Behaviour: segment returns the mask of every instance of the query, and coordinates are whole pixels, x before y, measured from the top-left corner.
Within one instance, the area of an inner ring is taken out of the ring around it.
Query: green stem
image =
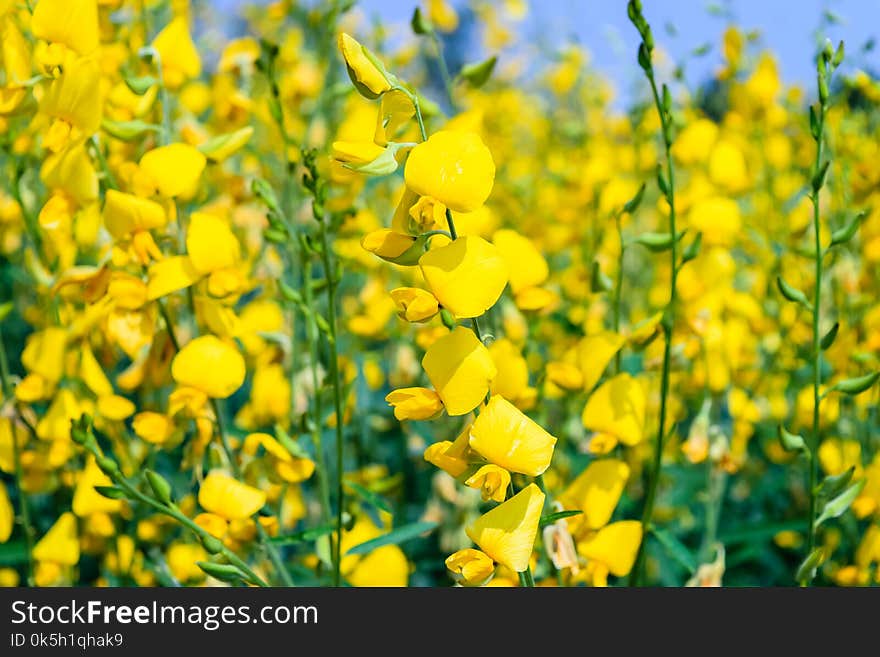
[[[441,39],[436,32],[431,32],[431,38],[435,48],[435,54],[448,102],[454,110],[455,104],[452,87],[452,80],[445,60],[444,51],[444,47]]]
[[[332,382],[335,420],[337,487],[337,516],[336,521],[337,537],[334,548],[334,586],[339,587],[341,583],[341,547],[343,526],[344,496],[343,476],[344,472],[344,451],[342,387],[338,365],[338,358],[336,297],[338,283],[330,253],[331,248],[325,216],[319,221],[321,242],[321,255],[328,287],[328,314],[329,334],[328,339],[330,350],[329,374]]]
[[[27,563],[26,580],[29,585],[33,585],[33,558],[32,554],[34,534],[33,526],[31,522],[30,509],[23,483],[24,479],[19,447],[14,423],[11,427],[11,436],[14,471],[19,501],[21,525],[27,550]],[[4,398],[9,403],[13,403],[14,391],[12,386],[10,372],[4,344],[2,330],[0,330],[0,381]]]
[[[660,475],[665,431],[670,381],[672,333],[675,321],[676,290],[678,270],[678,259],[676,221],[674,197],[674,171],[671,150],[671,127],[668,123],[667,113],[663,107],[652,70],[647,70],[646,74],[649,80],[655,105],[661,120],[665,153],[666,179],[668,190],[667,198],[669,205],[669,230],[672,237],[670,252],[671,277],[670,284],[670,297],[663,318],[664,348],[661,381],[659,421],[652,464],[642,517],[642,525],[643,533],[635,563],[629,577],[629,586],[638,585],[643,573],[645,558],[646,537],[650,528]]]
[[[812,315],[812,340],[811,355],[813,379],[813,396],[812,441],[808,446],[809,474],[809,515],[807,525],[807,556],[811,553],[815,547],[816,529],[815,522],[817,509],[816,490],[818,479],[818,460],[816,456],[820,442],[820,429],[821,347],[820,343],[821,295],[823,268],[823,254],[821,246],[820,222],[819,189],[816,189],[812,195],[815,269],[815,279]],[[822,102],[819,107],[817,145],[814,171],[818,171],[822,163],[823,139],[826,105]],[[811,582],[811,578],[804,583],[808,586]]]
[[[620,331],[621,303],[623,279],[624,257],[626,248],[621,223],[621,216],[618,211],[615,215],[615,220],[620,249],[617,269],[613,303],[613,330],[618,335]],[[618,350],[615,355],[615,374],[621,373],[621,350]]]

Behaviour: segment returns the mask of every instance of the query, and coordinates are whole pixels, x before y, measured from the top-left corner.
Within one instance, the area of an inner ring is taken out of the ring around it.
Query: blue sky
[[[709,12],[710,4],[720,7],[746,30],[755,29],[762,34],[762,43],[775,51],[783,80],[813,88],[815,71],[812,57],[816,50],[816,34],[826,10],[837,16],[841,23],[823,27],[823,34],[835,43],[842,38],[846,41],[849,67],[880,69],[880,46],[870,53],[859,53],[861,46],[871,38],[880,35],[880,0],[662,0],[644,0],[645,12],[654,27],[656,40],[678,61],[703,44],[710,43],[713,49],[706,56],[690,59],[686,69],[688,83],[705,80],[720,63],[720,37],[728,23],[728,18]],[[615,82],[619,91],[624,95],[636,73],[635,64],[637,34],[627,20],[625,0],[530,0],[531,14],[523,27],[524,39],[571,38],[586,46],[591,53],[593,65]],[[385,22],[407,22],[418,0],[360,0],[358,5],[368,16],[381,18]],[[677,34],[671,35],[664,28],[668,23],[675,26]]]

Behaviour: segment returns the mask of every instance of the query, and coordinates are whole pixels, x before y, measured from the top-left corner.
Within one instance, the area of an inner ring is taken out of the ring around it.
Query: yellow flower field
[[[787,586],[880,584],[880,299],[880,81],[848,63],[850,44],[823,42],[802,57],[816,64],[810,87],[784,84],[776,56],[732,22],[717,45],[724,62],[707,86],[690,89],[665,47],[648,0],[622,2],[640,87],[623,107],[583,47],[562,41],[535,57],[516,51],[517,27],[530,18],[526,0],[416,0],[406,33],[367,19],[351,1],[241,3],[245,35],[231,39],[204,27],[187,0],[0,0],[0,164],[0,586]],[[475,41],[474,60],[447,57],[465,19]]]

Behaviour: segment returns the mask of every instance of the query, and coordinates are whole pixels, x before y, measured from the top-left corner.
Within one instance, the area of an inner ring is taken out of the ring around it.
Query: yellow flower
[[[266,502],[266,494],[258,489],[242,483],[220,470],[213,470],[205,478],[199,490],[198,497],[199,504],[206,510],[228,520],[239,520],[248,518],[258,511]]]
[[[360,93],[366,98],[374,99],[392,88],[388,74],[373,53],[348,34],[340,33],[337,41],[338,47],[345,61],[350,79]]]
[[[79,562],[80,550],[76,518],[72,512],[64,512],[48,531],[33,548],[33,558],[38,561],[51,562],[62,565],[74,566]]]
[[[424,322],[436,315],[439,310],[437,299],[429,292],[418,288],[404,287],[394,289],[390,293],[392,299],[397,307],[399,316],[403,319],[410,322]]]
[[[440,303],[457,317],[462,318],[478,317],[484,313],[498,300],[508,281],[508,266],[496,248],[481,237],[475,236],[461,237],[442,247],[432,249],[419,258],[420,268],[433,293]]]
[[[189,256],[173,256],[154,263],[149,267],[146,295],[148,300],[154,300],[181,289],[191,286],[203,278],[204,273],[195,268]]]
[[[428,462],[445,471],[451,476],[456,478],[462,475],[469,467],[472,454],[469,445],[469,435],[470,425],[456,438],[455,442],[441,441],[431,445],[424,451],[424,459]]]
[[[233,394],[244,382],[246,371],[244,359],[236,348],[212,335],[197,337],[180,350],[172,362],[171,375],[177,383],[195,388],[214,398],[226,398]]]
[[[416,235],[433,230],[444,230],[448,229],[448,225],[445,214],[447,209],[443,204],[430,197],[422,196],[410,207],[408,212],[409,218],[407,222],[407,231]]]
[[[492,241],[508,264],[511,290],[516,294],[528,289],[542,284],[547,278],[549,274],[549,268],[546,260],[531,240],[510,229],[503,229],[495,232]]]
[[[479,518],[466,528],[467,535],[490,557],[497,562],[517,572],[524,572],[528,567],[543,507],[545,496],[535,484],[529,484],[526,488]]]
[[[160,56],[163,81],[168,88],[175,89],[182,85],[185,81],[198,77],[201,72],[201,63],[199,55],[189,31],[186,18],[182,16],[178,16],[162,29],[152,42],[152,46],[157,50]]]
[[[494,562],[489,556],[478,550],[471,548],[467,548],[458,551],[448,557],[445,561],[447,569],[452,572],[456,580],[464,586],[478,586],[486,582],[494,573]]]
[[[333,158],[339,162],[360,165],[367,164],[373,161],[384,153],[385,149],[371,141],[335,141],[332,145],[332,150]]]
[[[363,249],[383,259],[401,264],[412,265],[416,264],[421,254],[421,248],[414,251],[417,241],[415,237],[395,232],[389,229],[380,229],[369,233],[362,238],[361,245]],[[412,254],[412,262],[407,258]]]
[[[394,416],[399,420],[426,420],[437,416],[443,409],[443,403],[439,395],[434,391],[426,388],[416,387],[395,389],[385,397],[385,401],[394,407]]]
[[[587,336],[580,340],[576,349],[577,359],[583,378],[583,389],[588,392],[596,385],[608,364],[623,345],[625,341],[623,337],[611,331],[603,331],[596,334]]]
[[[71,62],[60,76],[53,80],[40,102],[40,112],[52,121],[43,141],[45,147],[56,153],[71,144],[82,142],[98,130],[102,119],[102,107],[103,103],[98,65],[91,59],[83,58]]]
[[[525,359],[515,344],[506,338],[502,338],[494,341],[489,347],[489,352],[497,368],[498,372],[491,385],[490,390],[491,395],[499,395],[516,403],[529,396],[529,378],[528,367]]]
[[[471,330],[460,326],[453,331],[434,342],[428,349],[422,361],[422,365],[429,379],[442,400],[448,414],[453,416],[467,414],[480,404],[488,393],[490,383],[496,375],[497,370],[487,349]]]
[[[5,543],[11,535],[13,529],[15,513],[8,495],[5,484],[0,483],[0,544]]]
[[[180,196],[188,198],[194,195],[197,189],[199,179],[206,164],[206,157],[197,149],[189,144],[179,143],[174,143],[154,149],[144,154],[139,163],[140,169],[153,183],[160,195],[169,198]]]
[[[240,255],[240,246],[227,221],[214,215],[203,212],[192,212],[186,238],[187,253],[194,267],[205,274],[233,266],[238,262]]]
[[[491,153],[475,132],[447,131],[437,131],[426,141],[419,144],[410,152],[405,168],[405,180],[408,187],[419,195],[432,197],[453,211],[466,213],[473,212],[483,205],[491,193],[494,181],[495,167]]]
[[[51,42],[65,45],[80,55],[89,54],[99,46],[99,30],[97,4],[95,0],[41,0],[37,4],[31,20],[31,29],[35,37]]]
[[[508,487],[511,480],[510,473],[506,470],[494,464],[488,464],[482,467],[465,481],[465,485],[474,488],[480,489],[483,501],[487,501],[492,500],[496,502],[503,502],[506,496]]]
[[[514,472],[535,476],[543,474],[549,467],[557,439],[499,395],[494,395],[476,419],[471,429],[469,443],[471,448],[490,462]]]
[[[98,397],[96,407],[99,415],[104,418],[110,420],[120,421],[132,415],[136,410],[135,405],[129,400],[119,395],[111,394]]]
[[[80,517],[85,517],[93,513],[111,513],[119,511],[122,506],[122,501],[110,499],[101,495],[95,490],[95,486],[112,486],[112,481],[98,466],[94,457],[90,456],[83,471],[78,480],[74,493],[72,504],[73,513]]]
[[[602,384],[590,397],[583,411],[582,418],[584,426],[593,431],[607,433],[617,437],[619,441],[627,445],[635,445],[643,439],[646,405],[645,393],[640,384],[628,374],[621,373]]]
[[[27,95],[27,90],[23,85],[31,75],[31,55],[29,45],[13,20],[6,19],[0,25],[0,58],[5,76],[5,81],[0,88],[0,114],[8,114],[14,111],[24,100]]]
[[[604,527],[577,544],[579,552],[588,559],[597,561],[606,567],[613,574],[619,577],[627,575],[633,566],[642,537],[642,526],[640,521],[627,520],[613,523]]]
[[[148,442],[152,444],[161,445],[170,439],[174,432],[174,425],[173,420],[166,415],[150,411],[145,411],[137,414],[133,419],[132,424],[132,428],[136,435]]]
[[[54,383],[60,380],[63,374],[64,358],[67,341],[67,331],[60,327],[49,327],[32,334],[27,338],[26,344],[21,356],[21,361],[28,371],[39,375],[45,379]]]
[[[597,529],[607,524],[619,500],[630,473],[630,468],[622,461],[615,459],[600,459],[592,462],[566,489],[557,499],[567,508],[583,510],[583,515],[572,520],[582,519],[585,526],[590,529]]]
[[[130,194],[111,189],[106,192],[103,213],[104,224],[110,234],[116,239],[121,239],[139,231],[146,231],[163,227],[168,220],[164,209],[159,203]]]

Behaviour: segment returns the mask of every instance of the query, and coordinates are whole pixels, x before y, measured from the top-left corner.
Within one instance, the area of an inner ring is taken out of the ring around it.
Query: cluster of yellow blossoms
[[[223,39],[213,10],[182,0],[0,0],[0,400],[0,584],[63,585],[275,584],[340,585],[603,585],[619,583],[780,584],[817,580],[845,585],[880,583],[880,466],[876,374],[880,366],[880,169],[880,85],[865,72],[837,68],[844,53],[820,48],[820,102],[808,113],[805,91],[781,83],[775,58],[733,25],[725,32],[713,83],[696,93],[686,87],[632,0],[626,5],[643,44],[633,58],[650,80],[625,113],[616,108],[613,88],[590,67],[588,52],[570,43],[522,49],[523,0],[470,0],[465,14],[447,0],[423,0],[404,36],[343,1],[258,3],[244,9],[248,37]],[[469,64],[450,48],[459,39],[476,38],[489,59]]]

